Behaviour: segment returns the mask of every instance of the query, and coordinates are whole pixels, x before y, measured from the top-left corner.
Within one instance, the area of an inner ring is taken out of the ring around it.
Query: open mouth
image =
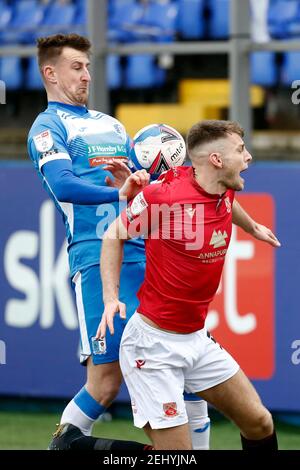
[[[248,166],[246,167],[245,168],[241,170],[239,175],[242,182],[244,183],[245,181],[243,177],[241,176],[241,172],[242,173],[247,170]]]

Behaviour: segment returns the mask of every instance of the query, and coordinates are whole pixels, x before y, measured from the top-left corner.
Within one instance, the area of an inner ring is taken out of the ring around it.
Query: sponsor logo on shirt
[[[177,407],[177,403],[175,402],[168,402],[170,403],[165,403],[163,404],[163,408],[164,414],[168,417],[173,417],[178,416]]]
[[[226,246],[226,240],[228,237],[228,236],[225,230],[222,234],[221,230],[220,229],[217,233],[215,229],[214,231],[209,244],[212,245],[213,245],[214,248],[218,248],[224,246]]]
[[[188,216],[192,219],[194,216],[196,209],[191,207],[187,208],[186,207],[185,211]]]
[[[128,159],[126,146],[123,144],[109,144],[105,145],[101,144],[87,144],[87,154],[89,161],[89,166],[94,167],[112,162],[117,160],[127,162]]]
[[[219,261],[220,256],[223,259],[225,256],[227,252],[227,247],[226,249],[214,251],[215,252],[210,252],[200,253],[199,256],[203,263],[213,263]]]
[[[126,163],[127,163],[127,159],[126,157],[118,156],[111,157],[107,156],[103,157],[97,157],[89,158],[89,163],[91,167],[94,167],[110,163],[116,161],[120,161]]]
[[[46,152],[50,150],[52,148],[54,144],[51,132],[50,130],[46,130],[35,136],[33,138],[36,148],[39,152]]]

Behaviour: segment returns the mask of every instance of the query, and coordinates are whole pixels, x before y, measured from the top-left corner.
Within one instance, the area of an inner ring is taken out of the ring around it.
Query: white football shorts
[[[157,329],[144,322],[137,312],[135,313],[126,326],[121,340],[120,353],[120,366],[130,395],[135,427],[142,428],[149,422],[152,429],[160,429],[172,427],[187,423],[188,419],[184,403],[183,392],[193,393],[208,389],[225,381],[237,373],[239,366],[229,353],[222,348],[210,335],[205,328],[189,334],[176,334]]]

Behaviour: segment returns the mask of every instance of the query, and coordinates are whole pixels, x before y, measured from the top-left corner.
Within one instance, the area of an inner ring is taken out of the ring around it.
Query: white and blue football
[[[186,156],[186,147],[184,139],[179,132],[170,126],[165,124],[152,124],[143,128],[137,132],[133,139],[130,154],[130,158],[135,169],[145,169],[152,175],[159,175],[163,172],[175,166],[180,166],[184,163]]]

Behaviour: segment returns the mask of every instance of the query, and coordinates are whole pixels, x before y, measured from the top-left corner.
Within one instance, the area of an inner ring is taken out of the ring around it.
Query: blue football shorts
[[[105,341],[97,341],[92,339],[95,337],[103,312],[104,308],[102,297],[102,284],[100,276],[100,269],[99,265],[89,267],[77,272],[72,279],[72,286],[75,291],[80,333],[80,362],[85,365],[89,356],[92,356],[93,364],[101,364],[113,362],[119,360],[119,347],[122,334],[127,322],[136,310],[139,303],[136,295],[144,279],[145,267],[145,262],[131,262],[123,263],[121,272],[120,285],[120,301],[125,303],[126,307],[126,320],[122,320],[117,313],[114,319],[114,335],[111,335],[107,328]]]

